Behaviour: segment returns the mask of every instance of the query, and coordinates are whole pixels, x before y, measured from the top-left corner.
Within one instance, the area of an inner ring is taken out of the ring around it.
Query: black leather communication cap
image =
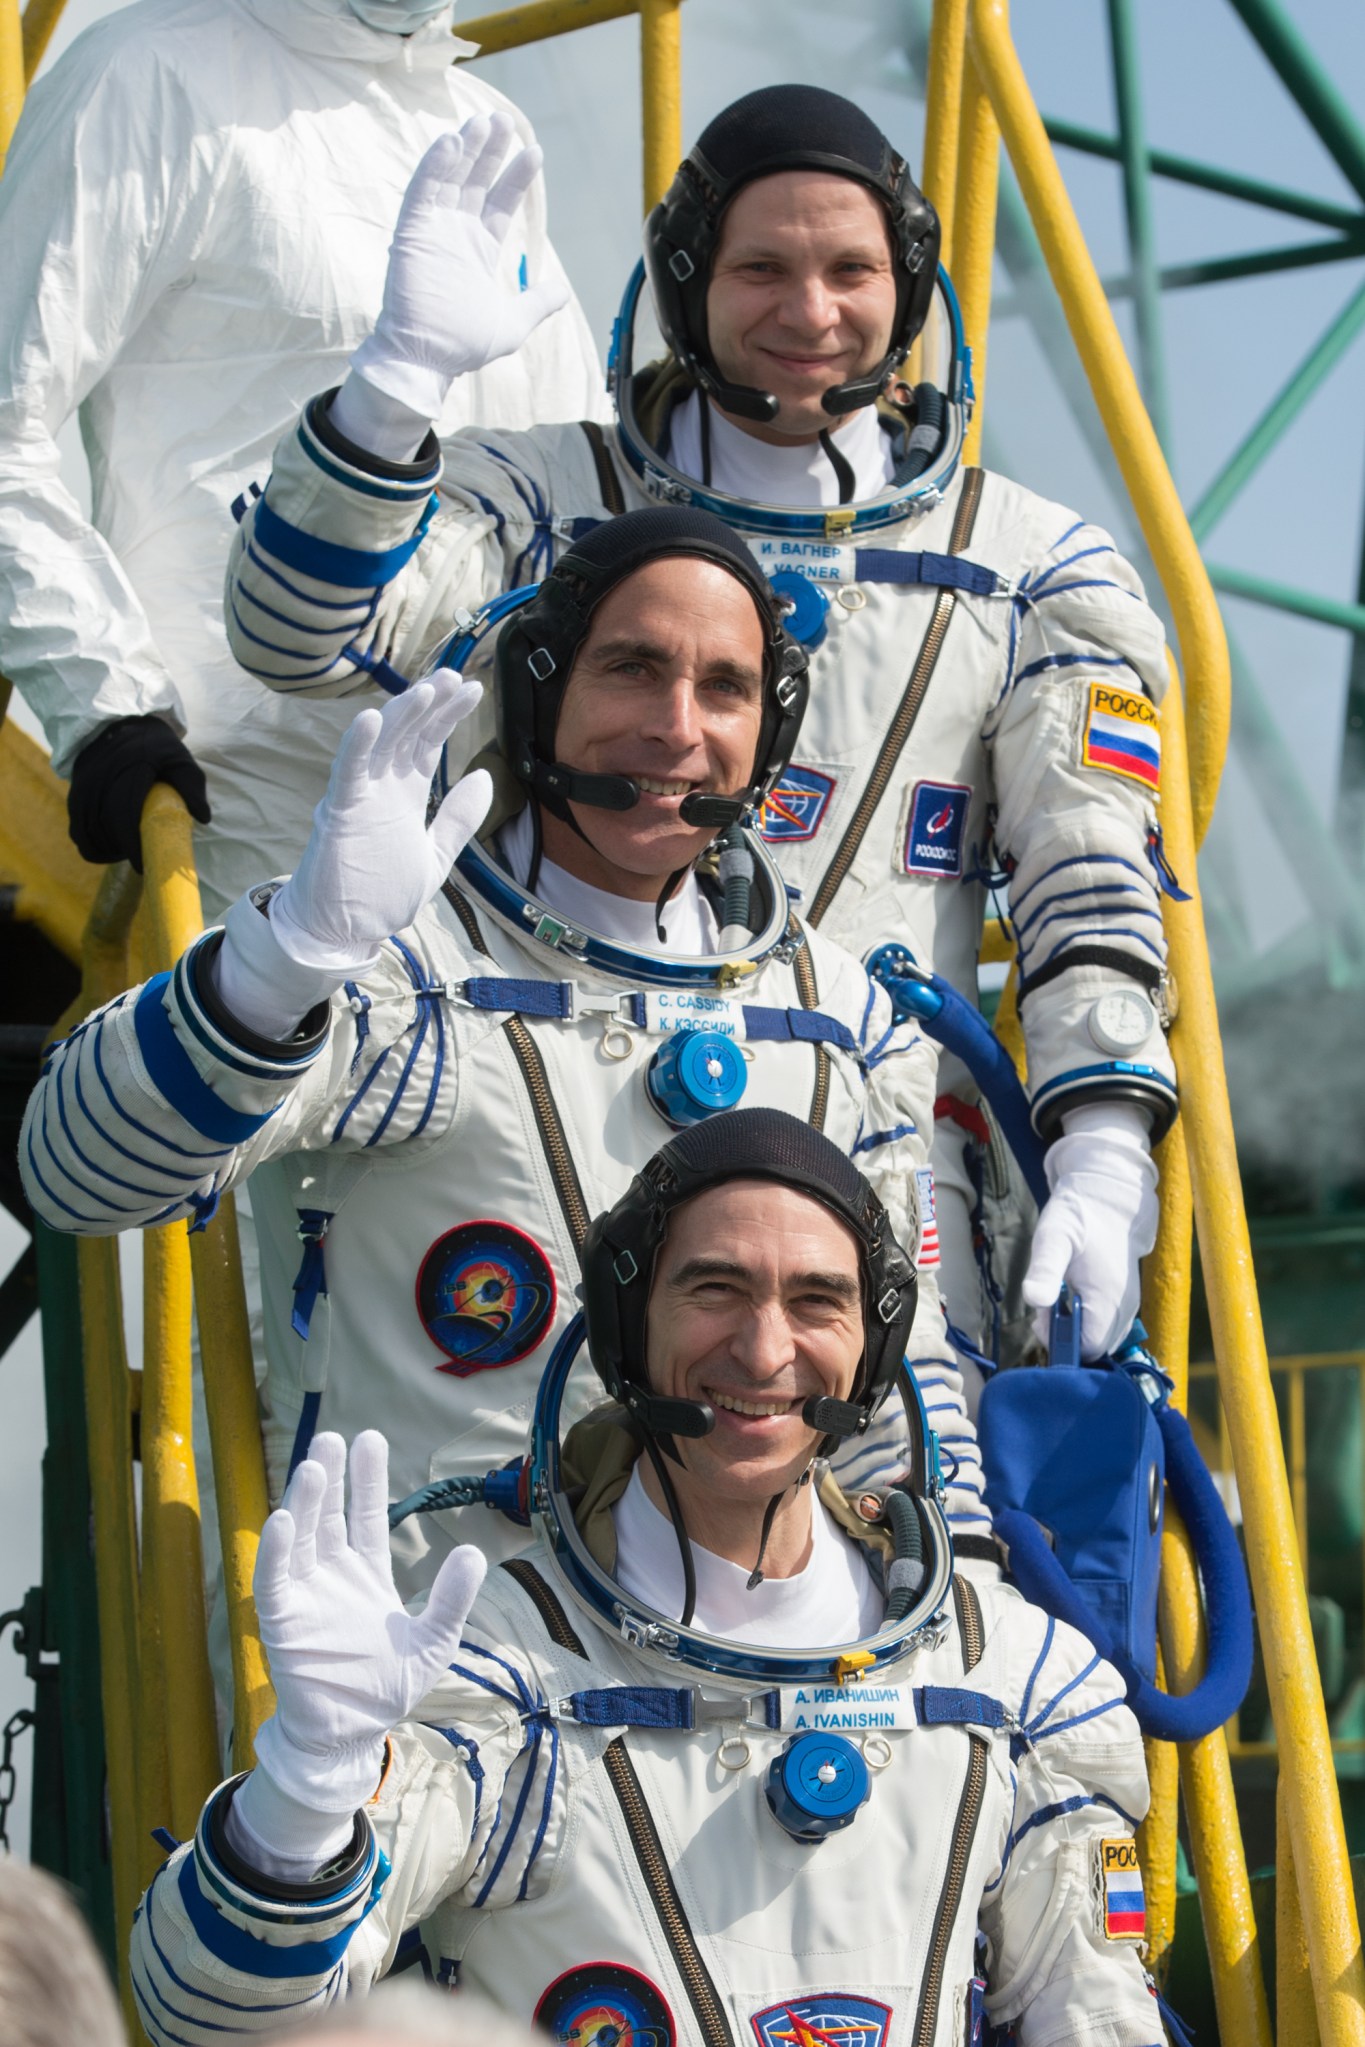
[[[499,748],[514,774],[554,814],[566,818],[570,801],[616,810],[628,810],[640,799],[637,784],[625,776],[587,774],[555,761],[555,734],[565,686],[593,612],[611,590],[652,560],[670,556],[690,556],[712,562],[740,581],[753,599],[763,632],[763,711],[751,785],[732,798],[693,792],[679,808],[684,823],[724,828],[761,800],[790,762],[808,699],[809,675],[806,651],[785,631],[777,598],[749,548],[728,525],[711,513],[689,506],[638,509],[605,521],[570,546],[530,600],[503,624],[496,647],[493,687]]]
[[[646,1314],[657,1254],[673,1209],[710,1187],[740,1178],[769,1179],[817,1199],[849,1226],[858,1241],[863,1282],[864,1353],[850,1402],[821,1399],[805,1419],[830,1439],[861,1434],[896,1381],[916,1311],[917,1281],[914,1264],[892,1232],[886,1212],[864,1176],[838,1147],[811,1125],[779,1110],[755,1107],[714,1115],[678,1134],[644,1166],[612,1209],[594,1219],[586,1236],[582,1260],[584,1310],[590,1356],[609,1393],[655,1433],[702,1435],[711,1424],[710,1410],[700,1403],[660,1399],[649,1390],[645,1360]]]
[[[877,399],[890,369],[903,358],[927,318],[936,279],[941,236],[937,213],[913,180],[906,160],[862,110],[844,97],[815,86],[788,84],[759,89],[730,105],[707,126],[645,223],[644,257],[661,329],[680,366],[728,412],[764,422],[776,417],[778,402],[770,393],[724,380],[710,351],[705,304],[723,213],[739,191],[758,178],[793,169],[813,169],[851,178],[873,192],[885,207],[891,238],[896,288],[896,311],[888,350],[878,364],[824,394],[823,409],[837,418]]]

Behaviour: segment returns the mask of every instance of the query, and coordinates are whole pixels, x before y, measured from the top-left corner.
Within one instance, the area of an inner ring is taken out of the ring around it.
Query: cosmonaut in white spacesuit
[[[425,151],[446,136],[408,203],[407,236],[420,238],[424,189],[460,174],[485,192],[512,132],[531,140],[525,117],[455,58],[472,47],[451,38],[449,5],[425,0],[141,0],[89,28],[29,93],[0,186],[0,666],[42,721],[59,775],[73,776],[73,836],[90,860],[138,859],[141,802],[154,779],[171,780],[199,816],[196,856],[207,916],[217,918],[250,881],[294,865],[349,713],[328,705],[303,713],[267,699],[242,674],[225,644],[219,592],[233,500],[307,396],[339,371],[372,327],[402,198]],[[447,430],[472,422],[515,429],[592,412],[602,403],[600,361],[549,240],[538,151],[521,162],[525,204],[514,220],[516,190],[501,192],[500,235],[485,247],[505,293],[507,354],[455,383],[443,418]],[[56,434],[78,408],[92,475],[93,510],[86,519],[61,478]]]
[[[764,842],[738,823],[786,768],[807,697],[806,655],[783,631],[773,591],[730,528],[703,511],[649,508],[597,526],[498,633],[494,689],[501,748],[451,792],[428,830],[428,794],[449,732],[479,695],[450,671],[355,717],[299,867],[283,885],[252,890],[175,967],[96,1015],[55,1051],[30,1108],[20,1151],[33,1207],[56,1228],[101,1232],[210,1212],[220,1192],[269,1159],[279,1168],[252,1181],[261,1243],[267,1362],[263,1425],[273,1499],[320,1423],[351,1435],[382,1420],[403,1496],[450,1475],[482,1474],[521,1455],[541,1372],[572,1307],[584,1230],[657,1147],[662,1129],[749,1101],[802,1113],[865,1166],[906,1242],[915,1243],[934,1093],[935,1051],[843,949],[801,928]],[[455,1532],[505,1551],[515,1533],[501,1516],[473,1507],[408,1518],[395,1536],[406,1588],[424,1584]],[[937,1304],[929,1285],[913,1351],[936,1405],[957,1412]],[[963,1525],[985,1526],[976,1440],[944,1426]],[[850,1443],[851,1481],[901,1468],[894,1414],[886,1438]]]
[[[629,284],[613,346],[616,430],[577,424],[436,440],[447,348],[456,364],[491,317],[479,279],[461,266],[464,220],[444,262],[394,247],[380,329],[336,394],[317,397],[279,449],[265,496],[241,526],[228,583],[229,636],[241,662],[276,691],[323,697],[370,686],[365,664],[381,657],[412,676],[431,664],[453,616],[533,578],[590,522],[649,500],[707,506],[744,534],[791,609],[788,623],[812,653],[812,699],[798,754],[763,806],[759,827],[801,897],[803,916],[858,954],[894,940],[974,998],[983,909],[994,871],[1005,875],[1019,944],[1030,1091],[1053,1193],[1035,1236],[1025,1295],[1043,1316],[1066,1280],[1085,1302],[1085,1355],[1098,1355],[1128,1332],[1157,1215],[1150,1145],[1175,1115],[1173,1068],[1166,1046],[1156,708],[1167,682],[1162,628],[1107,534],[999,476],[959,467],[971,387],[955,300],[937,261],[938,223],[900,155],[856,106],[816,87],[777,86],[747,96],[711,122],[646,225],[646,261]],[[991,1315],[972,1252],[981,1113],[960,1065],[943,1063],[936,1158],[947,1299],[956,1324],[989,1348]],[[651,297],[667,353],[638,372]]]
[[[1138,1955],[1144,1904],[1132,1829],[1148,1803],[1142,1746],[1115,1674],[1082,1639],[1002,1587],[954,1579],[933,1447],[900,1361],[914,1311],[915,1271],[868,1183],[827,1139],[783,1113],[744,1110],[697,1125],[666,1145],[587,1235],[583,1285],[588,1353],[611,1398],[560,1439],[560,1403],[580,1345],[568,1336],[545,1378],[530,1476],[538,1543],[484,1580],[484,1558],[468,1547],[447,1558],[421,1617],[402,1612],[390,1578],[383,1437],[369,1433],[351,1449],[349,1520],[342,1439],[321,1436],[261,1538],[255,1593],[279,1704],[258,1736],[256,1769],[221,1786],[145,1896],[132,1935],[132,1979],[144,2027],[157,2047],[263,2032],[369,1987],[419,1940],[437,1981],[481,1992],[567,2046],[963,2047],[989,2018],[1014,2024],[1018,2047],[1154,2047],[1164,2034]],[[896,1396],[906,1389],[915,1454],[904,1482],[848,1496],[822,1463],[830,1426]]]

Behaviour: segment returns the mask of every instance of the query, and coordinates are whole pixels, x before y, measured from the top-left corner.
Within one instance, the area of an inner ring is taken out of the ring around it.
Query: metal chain
[[[36,1714],[32,1708],[20,1708],[13,1713],[4,1728],[0,1753],[0,1850],[9,1852],[8,1823],[9,1810],[16,1793],[17,1778],[13,1760],[13,1749],[18,1736],[35,1722]]]

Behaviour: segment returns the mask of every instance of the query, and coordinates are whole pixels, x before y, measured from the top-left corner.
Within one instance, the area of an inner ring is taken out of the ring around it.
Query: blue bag
[[[1080,1301],[1071,1302],[1065,1292],[1054,1313],[1052,1365],[997,1373],[984,1389],[977,1424],[994,1530],[1007,1547],[1009,1572],[1026,1597],[1086,1636],[1124,1679],[1127,1698],[1145,1734],[1167,1741],[1190,1742],[1203,1737],[1235,1713],[1251,1680],[1253,1637],[1249,1587],[1238,1541],[1184,1416],[1168,1405],[1169,1383],[1147,1351],[1139,1323],[1114,1358],[1080,1364]],[[1042,1143],[1033,1129],[1029,1104],[1008,1055],[975,1008],[943,979],[920,968],[903,945],[891,941],[867,955],[867,974],[888,989],[896,1022],[914,1016],[928,1035],[964,1061],[995,1115],[1041,1209],[1049,1195]],[[1206,1674],[1186,1696],[1167,1695],[1153,1683],[1163,1475],[1191,1539],[1203,1589],[1208,1636]]]
[[[1143,1347],[1140,1324],[1117,1356],[1082,1367],[1079,1356],[1080,1304],[1064,1297],[1053,1317],[1053,1364],[999,1373],[985,1387],[977,1417],[989,1509],[1007,1551],[1009,1572],[1026,1597],[1087,1637],[1124,1679],[1127,1699],[1146,1735],[1184,1743],[1202,1738],[1237,1711],[1251,1678],[1253,1639],[1249,1590],[1238,1541],[1184,1416],[1168,1404],[1169,1383]],[[1164,1479],[1185,1522],[1203,1584],[1208,1634],[1206,1673],[1191,1692],[1178,1696],[1159,1691],[1153,1680]]]
[[[995,1374],[984,1389],[977,1424],[986,1478],[986,1500],[999,1533],[1008,1541],[1000,1516],[1026,1515],[1045,1532],[1049,1549],[1091,1625],[1085,1630],[1112,1661],[1116,1653],[1147,1680],[1154,1678],[1158,1588],[1166,1460],[1160,1426],[1136,1374],[1120,1367],[1063,1369],[1054,1343],[1053,1364],[1045,1369],[1023,1368]]]

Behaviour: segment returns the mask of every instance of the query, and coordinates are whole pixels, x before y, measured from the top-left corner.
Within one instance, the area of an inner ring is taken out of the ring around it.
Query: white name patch
[[[645,993],[646,1029],[653,1034],[665,1034],[680,1030],[706,1030],[739,1042],[747,1036],[742,1004],[700,991],[684,990]]]
[[[914,1728],[916,1721],[911,1687],[865,1682],[842,1686],[811,1685],[782,1688],[782,1727],[784,1731],[856,1733]]]
[[[850,583],[855,581],[854,549],[834,542],[816,540],[756,536],[749,538],[749,543],[765,573],[770,576],[784,569],[799,571],[813,582]]]

